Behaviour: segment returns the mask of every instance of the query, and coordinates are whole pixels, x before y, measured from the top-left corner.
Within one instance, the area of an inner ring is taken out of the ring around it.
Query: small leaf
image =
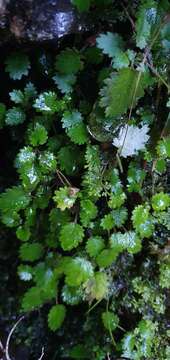
[[[157,152],[158,156],[162,157],[163,159],[170,158],[170,138],[165,139],[161,140],[158,143],[157,148]]]
[[[59,99],[58,101],[57,96],[55,92],[50,91],[40,94],[39,96],[35,101],[34,105],[33,106],[37,111],[45,113],[53,114],[61,110],[63,106],[63,104]]]
[[[24,100],[24,95],[22,91],[20,90],[13,90],[13,91],[9,93],[9,94],[11,101],[15,102],[17,104],[22,103]]]
[[[30,229],[26,227],[22,226],[19,226],[16,232],[17,238],[23,241],[28,241],[31,235]]]
[[[76,144],[81,145],[86,143],[88,139],[88,133],[86,127],[84,123],[81,123],[67,130],[67,133],[71,140]]]
[[[117,327],[119,323],[119,319],[117,315],[112,312],[108,311],[107,312],[103,312],[102,315],[102,320],[105,328],[110,331],[114,331]]]
[[[107,275],[103,272],[97,272],[94,277],[87,281],[87,282],[84,286],[85,288],[86,298],[91,301],[95,300],[93,299],[100,300],[107,297],[108,292],[109,288],[109,284]]]
[[[75,287],[71,287],[65,284],[62,290],[62,298],[65,303],[69,305],[75,305],[79,304],[82,300],[82,295],[83,295],[80,289]]]
[[[66,314],[66,310],[65,306],[61,304],[56,304],[58,305],[55,305],[51,308],[49,313],[48,316],[48,325],[51,330],[54,331],[58,330],[62,325],[64,321]]]
[[[93,267],[90,261],[89,261],[84,258],[80,257],[76,257],[76,258],[70,260],[66,265],[64,270],[66,277],[66,284],[68,284],[70,286],[79,286],[83,283],[85,283],[88,279],[92,277],[94,273],[93,268]]]
[[[128,252],[134,254],[140,251],[141,249],[141,241],[134,231],[128,231],[130,232],[126,232],[123,234],[119,232],[111,234],[110,243],[111,248],[115,250],[117,253],[122,251],[126,249]]]
[[[60,91],[64,94],[68,94],[72,92],[73,90],[73,85],[75,84],[76,80],[76,78],[74,74],[70,74],[66,75],[56,74],[53,78],[53,79],[55,83],[58,87]]]
[[[8,189],[7,188],[5,192],[0,195],[0,209],[5,212],[7,212],[11,210],[15,210],[16,212],[26,208],[28,205],[30,201],[30,199],[29,195],[25,192],[21,186],[15,187],[16,186],[13,187]]]
[[[112,58],[116,57],[120,52],[123,48],[123,46],[124,44],[122,39],[121,36],[116,33],[107,32],[106,34],[100,34],[99,37],[97,37],[96,41],[98,48],[102,50],[102,52]]]
[[[134,228],[137,230],[142,238],[146,237],[147,238],[151,237],[153,233],[154,229],[153,221],[152,217],[149,212],[149,208],[146,207],[142,205],[140,205],[134,208],[132,215],[132,219]]]
[[[24,281],[30,281],[33,277],[33,271],[32,267],[31,267],[27,265],[20,265],[18,268],[18,274],[20,279]]]
[[[83,199],[80,204],[80,217],[82,225],[86,227],[89,225],[90,221],[94,219],[97,215],[97,206],[89,199]]]
[[[57,54],[56,60],[55,67],[58,72],[65,75],[75,74],[81,70],[83,66],[80,55],[78,52],[72,49],[67,48],[67,49],[62,51],[58,56]]]
[[[83,227],[82,229],[81,225],[72,222],[68,224],[66,224],[64,225],[61,230],[59,238],[63,250],[68,251],[72,249],[77,247],[83,240],[84,234]]]
[[[35,261],[42,257],[43,253],[43,246],[39,243],[24,243],[20,248],[20,258],[25,261]]]
[[[21,108],[17,107],[14,107],[10,109],[6,112],[6,116],[5,120],[6,124],[11,126],[15,126],[19,124],[21,124],[26,120],[26,116],[24,112]]]
[[[25,294],[22,301],[22,309],[27,312],[36,309],[34,308],[38,308],[43,305],[43,300],[41,294],[41,289],[40,289],[36,287],[31,287]]]
[[[29,135],[29,140],[32,146],[36,146],[45,144],[47,140],[48,136],[47,132],[44,126],[38,123],[36,123],[34,128]]]
[[[102,268],[109,267],[116,259],[119,253],[116,249],[116,252],[115,249],[105,249],[97,256],[96,261],[100,268]]]
[[[108,230],[108,231],[112,229],[114,226],[114,219],[112,215],[112,213],[109,213],[108,215],[107,213],[101,221],[101,226],[104,230]]]
[[[152,206],[153,208],[156,212],[165,210],[170,204],[170,196],[168,194],[161,192],[152,196]]]
[[[78,195],[79,189],[75,188],[73,188],[65,186],[66,187],[61,187],[59,190],[55,191],[55,195],[53,198],[53,199],[56,203],[58,208],[59,208],[63,211],[67,208],[71,208],[74,204],[76,200]]]
[[[5,63],[6,64],[5,71],[9,73],[10,78],[11,78],[14,80],[20,80],[24,75],[27,76],[30,68],[30,63],[29,59],[27,55],[22,53],[16,53],[18,52],[11,54],[10,55],[6,60]]]
[[[160,173],[164,173],[166,170],[166,161],[163,159],[158,159],[156,162],[155,167],[156,171]]]
[[[90,238],[89,238],[86,245],[86,250],[88,254],[92,257],[96,257],[101,251],[104,247],[104,240],[99,236],[94,236]]]
[[[39,156],[39,163],[41,171],[44,174],[46,174],[57,171],[56,170],[56,168],[57,164],[56,159],[53,153],[48,151],[43,151],[45,152],[41,152],[41,154]]]

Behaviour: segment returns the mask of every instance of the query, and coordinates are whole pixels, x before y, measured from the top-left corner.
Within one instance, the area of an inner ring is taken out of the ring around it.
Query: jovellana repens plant
[[[107,24],[90,42],[88,38],[83,45],[80,40],[49,55],[45,52],[33,60],[25,50],[10,53],[5,59],[4,70],[8,75],[11,82],[8,102],[0,104],[0,127],[7,130],[17,149],[14,165],[18,179],[2,192],[0,199],[1,221],[7,227],[11,228],[19,243],[19,253],[18,277],[28,285],[21,302],[21,312],[31,312],[43,306],[48,306],[48,326],[53,332],[64,326],[69,307],[77,318],[77,304],[85,303],[85,338],[69,351],[70,358],[78,359],[85,358],[104,359],[107,353],[127,359],[169,360],[170,354],[166,314],[167,294],[170,283],[169,237],[170,223],[170,200],[168,182],[170,151],[169,125],[170,89],[170,36],[169,1],[145,0],[117,10],[117,16],[120,22],[122,11],[132,27],[131,34],[114,32],[114,21]],[[80,12],[93,10],[98,1],[71,0]],[[115,6],[112,1],[106,1],[105,7],[109,9]],[[36,79],[34,66],[39,66],[39,80]],[[102,341],[94,333],[101,327]],[[99,8],[104,3],[100,1]],[[91,343],[93,335],[93,348]]]

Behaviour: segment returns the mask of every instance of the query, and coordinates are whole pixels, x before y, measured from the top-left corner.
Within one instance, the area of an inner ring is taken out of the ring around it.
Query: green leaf
[[[75,287],[71,287],[65,284],[62,290],[62,298],[65,303],[69,305],[75,305],[79,304],[82,300],[82,294],[83,296],[81,289]]]
[[[119,323],[119,319],[117,315],[112,312],[108,311],[102,313],[102,318],[103,324],[106,329],[110,331],[114,331],[117,327]]]
[[[121,115],[125,113],[131,106],[135,107],[139,98],[144,97],[144,90],[150,83],[150,81],[148,73],[141,73],[135,70],[128,68],[124,68],[126,69],[122,69],[117,73],[112,74],[111,77],[105,80],[105,85],[100,93],[101,96],[100,105],[105,108],[105,112],[107,117],[116,117]]]
[[[67,48],[67,49],[62,51],[58,56],[57,54],[56,60],[55,67],[58,72],[64,75],[76,74],[78,72],[83,69],[83,64],[81,60],[80,54],[75,50]]]
[[[146,237],[147,238],[151,237],[153,233],[154,229],[153,221],[152,217],[149,212],[149,208],[144,206],[145,205],[140,205],[136,207],[135,208],[132,213],[132,219],[134,228],[135,228],[142,238]]]
[[[53,199],[56,203],[58,208],[60,208],[63,212],[67,207],[68,209],[71,208],[73,206],[77,198],[79,189],[75,188],[73,188],[65,186],[66,187],[61,187],[59,190],[55,191],[55,195],[53,198]]]
[[[170,204],[170,196],[168,194],[161,192],[152,196],[152,205],[153,209],[157,212],[165,210]]]
[[[24,95],[22,91],[20,90],[16,90],[14,89],[13,91],[9,93],[9,94],[11,101],[15,102],[16,104],[23,103],[24,99]]]
[[[163,159],[170,158],[170,138],[165,139],[161,140],[158,143],[157,148],[157,152],[158,156],[162,157]]]
[[[140,193],[142,188],[142,184],[146,176],[146,172],[144,170],[136,168],[132,163],[129,167],[128,171],[128,175],[127,179],[128,181],[127,188],[129,192],[138,192]]]
[[[86,49],[84,55],[86,59],[86,61],[88,64],[92,64],[97,65],[101,63],[103,59],[103,57],[102,53],[100,49],[95,47],[91,47]]]
[[[86,143],[88,139],[88,133],[85,124],[81,123],[77,125],[69,129],[68,129],[67,133],[71,140],[76,144],[81,145]]]
[[[118,187],[114,189],[114,193],[111,193],[110,198],[108,202],[108,206],[113,209],[118,208],[120,208],[124,203],[126,199],[126,194],[121,190],[123,189]]]
[[[160,224],[166,227],[168,231],[169,229],[170,231],[170,220],[169,222],[170,216],[170,207],[166,210],[168,211],[155,212],[154,215],[156,219],[158,222],[158,224]]]
[[[29,140],[32,146],[37,146],[45,144],[47,140],[48,136],[47,132],[44,126],[39,123],[36,123],[33,130],[30,132],[29,136]]]
[[[41,94],[39,96],[35,101],[35,102],[33,106],[37,111],[45,113],[53,114],[62,110],[63,108],[63,104],[61,101],[57,99],[57,96],[55,92],[49,91],[48,92],[44,92]]]
[[[112,213],[108,213],[110,214],[106,214],[101,220],[101,227],[105,230],[106,230],[110,231],[114,226],[114,219],[112,215]]]
[[[91,263],[91,262],[82,257],[75,257],[75,258],[70,260],[66,265],[64,270],[66,277],[66,284],[67,284],[72,287],[73,286],[79,286],[83,283],[85,283],[88,279],[92,277],[94,273],[92,264]]]
[[[53,172],[55,172],[57,164],[56,159],[53,153],[48,151],[43,151],[39,156],[39,163],[41,171],[43,174],[47,174]]]
[[[71,0],[72,4],[77,7],[78,11],[81,12],[85,12],[89,10],[91,2],[91,0]]]
[[[109,289],[109,284],[107,275],[103,272],[98,272],[96,273],[95,273],[94,277],[87,281],[86,285],[85,283],[85,288],[86,298],[91,301],[93,301],[95,298],[98,302],[98,300],[101,300],[107,297]]]
[[[15,126],[19,124],[21,124],[26,120],[26,116],[24,112],[21,108],[17,107],[14,107],[10,109],[6,112],[6,116],[5,120],[6,124],[11,126]]]
[[[36,309],[34,308],[38,308],[43,305],[43,300],[41,294],[41,289],[40,289],[36,287],[31,287],[25,294],[22,301],[22,307],[23,311],[27,312]]]
[[[30,82],[28,82],[25,87],[23,91],[15,89],[11,92],[9,94],[11,101],[12,101],[17,104],[21,104],[26,107],[28,106],[29,101],[36,97],[37,93],[35,86]]]
[[[59,150],[57,158],[60,165],[61,170],[65,171],[66,175],[72,175],[78,172],[80,168],[83,164],[83,159],[84,161],[82,154],[79,149],[79,157],[77,157],[78,147],[77,147],[73,145],[72,146],[68,145],[70,146],[65,146],[61,148]]]
[[[155,167],[156,171],[160,173],[164,173],[166,170],[166,163],[165,159],[158,159],[156,162]]]
[[[101,251],[102,249],[103,251],[104,245],[104,240],[99,236],[94,236],[90,238],[89,238],[86,245],[86,250],[88,254],[92,257],[96,257]]]
[[[24,281],[28,281],[32,280],[33,276],[33,268],[27,265],[20,265],[18,268],[18,272],[17,270],[20,279]]]
[[[87,132],[85,125],[83,122],[83,119],[81,113],[76,110],[75,111],[69,112],[70,111],[65,112],[63,117],[62,118],[62,124],[63,128],[65,128],[68,135],[75,144],[79,144],[79,145],[83,144],[88,141],[86,140],[88,139]]]
[[[20,80],[23,76],[27,76],[30,68],[30,63],[29,59],[27,55],[20,52],[16,52],[7,57],[5,64],[6,64],[5,71],[9,73],[10,78],[14,80]]]
[[[90,224],[91,220],[95,219],[95,218],[97,215],[97,206],[89,199],[82,199],[80,205],[80,217],[82,225],[86,227]]]
[[[144,358],[148,359],[152,358],[152,352],[151,352],[154,341],[156,334],[157,327],[157,323],[153,323],[151,320],[147,319],[145,320],[141,320],[138,324],[138,325],[134,330],[133,332],[127,332],[124,337],[122,343],[123,353],[122,351],[122,356],[129,359],[140,359]]]
[[[89,197],[95,198],[96,199],[100,197],[102,189],[103,189],[102,178],[102,169],[100,155],[99,147],[97,145],[93,145],[91,146],[87,146],[85,157],[86,161],[86,165],[85,166],[87,170],[84,177],[83,182],[83,184]]]
[[[26,227],[23,226],[19,226],[17,229],[16,234],[18,239],[20,239],[22,241],[28,241],[31,235],[30,229]]]
[[[124,207],[117,209],[112,211],[111,214],[114,222],[114,226],[120,228],[124,224],[127,219],[128,215],[127,209]]]
[[[164,264],[166,263],[162,263],[160,266],[159,285],[160,283],[161,288],[165,288],[169,289],[170,287],[170,263]]]
[[[84,234],[83,227],[82,229],[81,225],[72,222],[68,224],[66,224],[64,225],[61,230],[60,234],[59,239],[61,243],[63,250],[68,251],[72,249],[77,247],[83,240]]]
[[[122,251],[126,249],[128,252],[134,254],[140,251],[141,249],[141,241],[134,231],[128,231],[130,232],[126,232],[123,234],[119,232],[111,234],[110,243],[111,248],[115,250],[117,253]]]
[[[83,119],[81,113],[79,111],[75,110],[76,111],[68,112],[70,111],[65,112],[62,118],[62,124],[63,128],[68,129],[72,128],[82,123]]]
[[[7,212],[12,210],[17,212],[24,209],[28,206],[30,201],[30,197],[29,194],[26,193],[21,186],[15,187],[16,186],[13,187],[8,189],[7,188],[5,192],[1,194],[0,199],[0,208],[3,212]]]
[[[50,310],[48,316],[48,325],[51,330],[54,331],[58,330],[62,325],[64,321],[66,314],[66,310],[65,306],[61,304],[56,304],[58,305],[54,305]]]
[[[36,242],[38,243],[27,243],[23,244],[20,248],[20,258],[24,261],[35,261],[42,257],[43,253],[43,247],[40,243]]]
[[[16,168],[19,170],[21,168],[25,168],[27,166],[33,165],[34,162],[36,158],[36,156],[35,152],[33,148],[29,146],[25,146],[24,148],[20,149],[20,150],[17,156],[15,163]]]
[[[141,49],[144,49],[148,44],[151,37],[151,32],[152,28],[155,23],[157,15],[157,3],[153,0],[142,0],[141,4],[137,13],[136,30],[136,42],[137,46]]]
[[[60,91],[64,94],[70,94],[73,90],[73,86],[75,83],[76,82],[76,78],[74,74],[70,74],[66,75],[56,74],[53,78],[53,79],[55,83],[58,87]]]
[[[96,41],[98,48],[102,50],[102,52],[112,58],[116,57],[124,47],[124,44],[121,36],[116,33],[107,32],[106,34],[100,34],[99,37],[97,37]]]
[[[117,69],[119,69],[123,67],[128,67],[129,63],[129,60],[127,55],[123,52],[124,48],[124,43],[120,35],[119,35],[115,33],[107,32],[107,34],[100,34],[100,35],[96,40],[98,48],[102,50],[103,53],[107,55],[113,59],[113,63],[112,65]]]
[[[79,359],[77,360],[83,359],[87,359],[87,355],[88,357],[89,360],[89,356],[87,354],[87,350],[88,351],[86,347],[83,345],[80,344],[75,346],[70,350],[69,355],[69,357],[72,359]]]
[[[105,249],[97,256],[96,261],[100,268],[102,268],[109,267],[116,259],[118,255],[118,251],[114,249]]]

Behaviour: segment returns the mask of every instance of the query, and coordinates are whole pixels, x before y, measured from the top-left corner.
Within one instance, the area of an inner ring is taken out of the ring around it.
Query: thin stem
[[[43,358],[45,354],[44,351],[44,347],[42,347],[42,350],[40,358],[37,360],[42,360],[42,358]]]
[[[114,347],[116,347],[116,343],[114,338],[112,332],[110,325],[110,322],[109,324],[109,331],[112,342]],[[106,311],[108,314],[109,309],[108,311],[109,307],[109,300],[107,300],[106,307]]]
[[[19,324],[25,317],[26,316],[22,316],[14,325],[11,330],[8,336],[6,343],[5,351],[6,359],[8,360],[12,360],[9,355],[9,346],[12,335],[16,328]]]
[[[63,173],[59,170],[57,168],[57,172],[56,170],[58,176],[60,180],[64,185],[69,185],[67,186],[72,187],[71,183],[70,183]]]
[[[170,85],[168,85],[168,84],[164,79],[157,71],[148,61],[147,64],[148,66],[152,71],[160,80],[167,88],[170,93]]]
[[[135,31],[135,24],[127,9],[122,2],[121,5],[123,8],[127,16],[127,17],[129,20],[131,24],[133,31]]]
[[[101,299],[99,300],[90,308],[89,309],[86,313],[87,316],[100,302],[104,299]]]

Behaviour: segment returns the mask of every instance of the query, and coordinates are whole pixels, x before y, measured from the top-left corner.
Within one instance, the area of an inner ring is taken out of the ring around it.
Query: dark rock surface
[[[76,11],[71,4],[70,0],[0,0],[0,44],[14,39],[20,42],[37,42],[54,41],[66,35],[77,33],[84,31],[86,27],[84,19],[78,15]]]

